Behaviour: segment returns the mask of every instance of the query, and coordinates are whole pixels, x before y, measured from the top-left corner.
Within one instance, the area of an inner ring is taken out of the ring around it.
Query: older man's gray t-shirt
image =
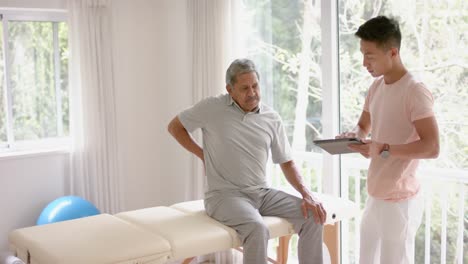
[[[267,187],[266,176],[266,164],[271,150],[272,159],[273,163],[282,163],[292,160],[290,146],[279,115],[268,106],[261,104],[258,111],[245,113],[233,100],[229,94],[226,94],[205,99],[180,113],[178,117],[182,124],[189,133],[199,128],[202,130],[205,165],[208,185],[206,196],[222,190],[246,190]]]

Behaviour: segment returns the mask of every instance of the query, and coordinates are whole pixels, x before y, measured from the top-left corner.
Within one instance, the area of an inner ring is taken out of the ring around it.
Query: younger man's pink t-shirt
[[[406,73],[401,79],[396,82],[389,85],[385,84],[383,77],[376,79],[370,87],[365,101],[364,110],[370,113],[371,127],[371,137],[372,141],[394,145],[405,144],[420,140],[414,125],[414,121],[433,116],[433,96],[423,83],[417,81],[410,73]],[[418,164],[418,159],[405,159],[391,156],[386,159],[379,157],[372,158],[368,171],[367,186],[369,195],[378,199],[394,201],[399,201],[407,199],[417,194],[419,190],[420,184],[416,176],[416,171]]]

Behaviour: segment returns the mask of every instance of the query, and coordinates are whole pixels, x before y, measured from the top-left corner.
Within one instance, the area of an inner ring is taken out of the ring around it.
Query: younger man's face
[[[387,74],[392,68],[393,64],[393,60],[392,58],[395,54],[396,50],[395,48],[385,49],[382,47],[380,47],[374,42],[364,40],[360,40],[360,49],[363,56],[363,65],[367,70],[373,77],[378,77]]]

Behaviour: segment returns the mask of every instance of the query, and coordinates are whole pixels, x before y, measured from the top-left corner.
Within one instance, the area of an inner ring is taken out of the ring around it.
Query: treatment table
[[[241,244],[235,230],[220,223],[210,217],[205,213],[203,200],[198,200],[179,203],[169,206],[160,206],[118,213],[114,215],[103,214],[38,226],[29,227],[13,230],[9,236],[10,248],[16,256],[28,264],[158,264],[178,260],[185,264],[190,263],[195,257],[232,248],[240,248]],[[270,238],[279,238],[276,261],[270,258],[269,262],[282,264],[287,262],[289,240],[294,231],[291,224],[283,218],[266,216],[263,218],[270,231]],[[353,217],[358,213],[359,209],[356,204],[346,199],[323,194],[316,194],[322,202],[327,213],[326,225],[333,225],[337,222]]]

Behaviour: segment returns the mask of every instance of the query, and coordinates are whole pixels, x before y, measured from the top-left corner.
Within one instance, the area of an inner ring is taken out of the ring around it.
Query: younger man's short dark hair
[[[401,41],[401,34],[398,21],[394,19],[383,16],[378,16],[369,20],[360,26],[355,34],[359,38],[366,41],[375,42],[377,46],[385,49],[389,49],[393,47],[400,49]]]

